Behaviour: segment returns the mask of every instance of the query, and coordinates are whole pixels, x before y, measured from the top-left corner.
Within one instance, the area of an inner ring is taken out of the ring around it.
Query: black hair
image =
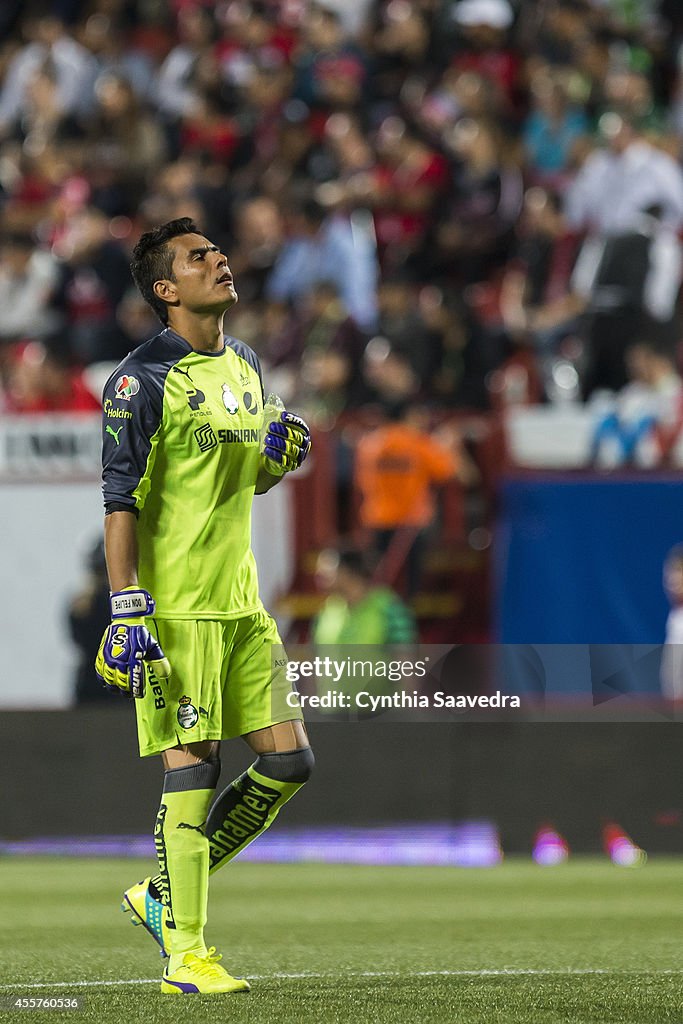
[[[4,232],[0,237],[0,245],[5,247],[25,250],[26,251],[32,250],[36,248],[36,243],[30,232],[18,230],[10,230]]]
[[[154,283],[163,279],[174,281],[173,268],[174,254],[167,243],[174,238],[188,234],[202,234],[191,218],[186,217],[170,221],[142,235],[134,249],[130,269],[134,280],[142,296],[154,311],[164,326],[168,326],[168,305],[154,294]]]
[[[387,408],[387,417],[390,422],[399,422],[405,419],[412,406],[410,402],[406,400],[401,401],[393,401]]]
[[[654,329],[647,334],[643,334],[633,339],[627,347],[627,351],[636,348],[642,348],[652,355],[669,360],[675,364],[676,362],[676,345],[664,331]]]
[[[368,581],[372,579],[374,566],[372,564],[372,558],[364,551],[360,549],[352,547],[344,547],[338,551],[339,568],[343,568],[355,575],[360,577]]]
[[[64,326],[50,332],[41,341],[47,358],[55,366],[63,370],[72,369],[78,364],[72,347],[69,332]]]

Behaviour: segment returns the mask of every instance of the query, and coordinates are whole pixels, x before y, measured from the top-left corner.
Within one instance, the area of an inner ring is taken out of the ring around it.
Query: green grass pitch
[[[638,870],[618,869],[605,860],[581,859],[553,868],[538,868],[529,861],[512,860],[494,869],[371,868],[347,866],[233,864],[212,878],[208,938],[222,950],[227,969],[253,979],[250,995],[170,997],[158,991],[161,962],[152,939],[118,910],[121,889],[142,877],[151,866],[138,861],[7,858],[1,861],[0,997],[86,995],[88,1004],[82,1012],[12,1010],[3,1002],[2,1021],[159,1022],[261,1024],[429,1024],[662,1024],[683,1022],[683,965],[681,923],[683,860],[657,859]]]

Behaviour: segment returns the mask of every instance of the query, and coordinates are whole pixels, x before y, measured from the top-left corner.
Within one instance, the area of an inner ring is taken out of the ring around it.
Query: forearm
[[[586,301],[581,295],[571,292],[545,305],[529,311],[528,322],[531,330],[536,331],[550,330],[582,314],[588,305]]]
[[[105,516],[105,553],[110,587],[113,592],[120,591],[127,587],[138,585],[138,562],[137,521],[133,512],[117,511]]]

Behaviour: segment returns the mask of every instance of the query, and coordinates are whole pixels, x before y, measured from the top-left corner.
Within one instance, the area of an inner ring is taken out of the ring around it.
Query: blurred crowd
[[[320,425],[334,425],[347,411],[373,405],[389,412],[410,402],[447,410],[483,410],[511,401],[581,401],[636,385],[657,399],[659,385],[647,367],[667,362],[667,399],[676,407],[683,216],[683,6],[673,0],[217,0],[3,0],[0,17],[0,409],[11,413],[96,408],[99,365],[112,365],[159,327],[133,287],[127,262],[140,232],[171,218],[190,215],[228,253],[241,301],[226,326],[260,354],[272,386]]]

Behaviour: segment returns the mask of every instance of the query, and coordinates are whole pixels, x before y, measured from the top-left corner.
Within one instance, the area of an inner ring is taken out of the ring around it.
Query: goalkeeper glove
[[[300,467],[307,456],[311,446],[311,437],[309,428],[303,419],[283,409],[271,422],[266,423],[262,442],[261,453],[266,471],[274,476],[281,476]]]
[[[145,616],[154,614],[155,603],[149,593],[136,587],[129,587],[121,591],[112,593],[110,599],[112,622],[104,632],[95,663],[95,671],[100,681],[110,690],[123,692],[128,697],[143,698],[145,691],[145,668],[143,662],[147,663],[157,676],[167,678],[170,674],[170,665],[161,647],[145,625]]]

